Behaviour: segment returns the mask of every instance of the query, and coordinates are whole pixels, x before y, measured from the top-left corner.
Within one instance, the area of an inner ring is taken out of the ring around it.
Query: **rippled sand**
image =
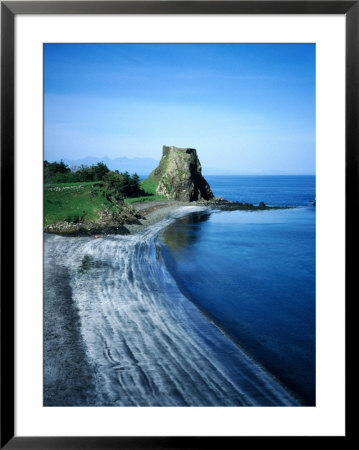
[[[192,304],[180,291],[162,261],[156,238],[159,231],[176,217],[198,210],[198,207],[184,207],[173,210],[170,205],[149,213],[144,232],[126,236],[114,235],[96,239],[85,237],[72,238],[45,234],[45,253],[44,257],[45,277],[44,291],[45,295],[44,392],[45,405],[154,406],[204,406],[297,405],[296,400],[273,378],[233,343]],[[159,214],[163,215],[163,220],[158,222]]]

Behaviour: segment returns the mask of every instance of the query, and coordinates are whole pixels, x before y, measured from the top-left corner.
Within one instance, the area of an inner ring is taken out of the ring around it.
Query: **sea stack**
[[[163,152],[161,160],[157,168],[148,176],[158,183],[156,192],[163,195],[169,199],[181,201],[188,201],[209,200],[214,197],[209,185],[202,175],[201,165],[197,155],[197,151],[192,148],[180,148],[173,146],[163,146]]]

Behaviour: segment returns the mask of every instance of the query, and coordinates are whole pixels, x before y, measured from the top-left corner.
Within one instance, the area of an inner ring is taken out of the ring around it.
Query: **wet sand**
[[[195,205],[195,202],[164,201],[163,201],[158,201],[154,202],[148,202],[134,203],[132,206],[145,217],[137,221],[140,223],[132,224],[125,224],[126,229],[132,234],[144,231],[150,226],[163,220],[167,218],[172,211],[178,208],[185,206],[191,206]]]

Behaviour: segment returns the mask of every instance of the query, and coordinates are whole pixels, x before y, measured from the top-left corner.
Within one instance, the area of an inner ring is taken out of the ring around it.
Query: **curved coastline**
[[[192,207],[178,208],[178,204],[155,209],[147,214],[148,220],[142,229],[134,228],[132,236],[109,236],[96,240],[89,238],[67,238],[49,235],[47,240],[48,252],[69,269],[73,299],[80,317],[82,339],[85,343],[88,360],[92,362],[98,392],[95,404],[104,406],[129,405],[154,406],[185,406],[296,405],[300,404],[280,384],[239,349],[182,294],[156,251],[155,236],[175,218],[200,208]],[[86,254],[88,263],[84,264]]]
[[[269,206],[262,202],[257,205],[246,203],[226,200],[221,197],[218,197],[211,200],[204,200],[187,202],[175,200],[167,200],[140,202],[130,205],[126,205],[121,213],[115,216],[107,211],[100,212],[100,218],[94,221],[80,222],[67,222],[61,221],[44,226],[44,232],[73,237],[80,236],[109,235],[115,234],[124,235],[132,234],[144,231],[150,226],[167,218],[170,213],[179,208],[186,206],[205,208],[212,210],[235,211],[235,210],[250,211],[257,211],[294,208],[291,206]]]
[[[60,222],[48,225],[44,229],[45,233],[62,235],[63,236],[75,237],[101,235],[110,235],[114,234],[121,235],[128,235],[145,231],[148,227],[166,219],[171,211],[183,206],[192,205],[188,202],[183,202],[164,200],[165,201],[142,202],[136,203],[129,208],[130,214],[127,213],[124,217],[119,217],[118,223],[114,223],[110,221],[77,223]]]
[[[262,240],[247,239],[246,228],[234,228],[239,233],[230,237],[231,227],[224,228],[224,224],[239,219],[228,219],[219,211],[219,215],[193,215],[191,219],[184,218],[170,225],[160,233],[158,239],[164,261],[182,293],[236,345],[248,352],[251,358],[277,378],[303,405],[310,406],[315,405],[315,393],[313,396],[313,385],[312,356],[309,352],[311,326],[306,323],[311,317],[309,303],[297,307],[294,299],[285,306],[282,313],[281,302],[292,299],[292,295],[285,287],[287,278],[293,276],[280,266],[279,272],[267,270],[266,265],[253,267],[248,259],[248,254],[255,254],[253,261],[265,261],[260,249],[265,249],[270,231],[266,231]],[[282,221],[282,215],[296,219],[300,224],[304,217],[311,217],[311,207],[300,206],[291,211],[273,211],[274,223],[278,220],[279,225]],[[272,276],[266,280],[283,280],[271,290],[265,281],[256,289],[245,284],[247,279],[252,281],[258,270],[262,270],[264,281],[269,272]],[[288,330],[288,341],[293,345],[286,348],[274,342],[286,342],[274,326],[271,331],[269,325],[257,330],[252,324],[263,322],[276,324],[279,329]],[[251,214],[243,216],[241,213],[233,216],[242,217],[238,223],[249,221],[255,225],[257,220],[270,223],[265,213]],[[229,290],[233,282],[237,286],[234,273],[242,274],[237,296]],[[244,255],[238,262],[238,270],[231,251],[226,248],[226,242],[231,242],[234,248],[233,255]],[[298,326],[307,334],[306,341],[294,338]],[[255,320],[251,314],[251,309],[260,313],[261,319]],[[277,313],[271,316],[266,305],[271,305]],[[294,329],[291,320],[297,313],[299,317]],[[304,310],[307,315],[305,323],[299,321]],[[297,255],[301,255],[302,247],[296,247],[293,242],[294,248],[300,250]],[[251,305],[255,300],[258,304],[254,310]],[[248,262],[248,268],[243,266],[243,260]],[[232,272],[230,264],[237,268]],[[304,281],[299,274],[296,279]],[[217,249],[224,248],[225,254]],[[287,260],[285,251],[282,259]],[[237,240],[241,243],[237,250]],[[302,372],[301,365],[307,369]],[[262,298],[267,300],[261,305]],[[280,361],[287,361],[287,366]],[[304,262],[300,258],[298,264]],[[264,291],[268,298],[263,297]],[[227,217],[233,217],[230,212]],[[251,299],[249,304],[246,298]],[[283,278],[276,274],[282,274]],[[214,225],[219,224],[219,228]]]

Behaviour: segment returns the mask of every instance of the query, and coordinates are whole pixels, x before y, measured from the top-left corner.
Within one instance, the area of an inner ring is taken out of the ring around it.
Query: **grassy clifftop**
[[[108,200],[104,194],[103,189],[95,182],[79,182],[75,183],[62,183],[47,185],[44,188],[44,226],[61,221],[77,223],[80,222],[88,222],[98,220],[100,211],[107,208],[120,212],[122,208],[121,203],[115,204]]]
[[[48,184],[44,186],[44,226],[60,222],[77,223],[88,223],[95,222],[101,219],[104,211],[110,212],[113,217],[121,215],[126,206],[137,202],[152,201],[163,199],[163,196],[157,195],[153,195],[150,190],[144,189],[146,195],[135,197],[130,197],[122,199],[117,199],[111,198],[101,182],[77,182],[73,183],[64,183]]]

